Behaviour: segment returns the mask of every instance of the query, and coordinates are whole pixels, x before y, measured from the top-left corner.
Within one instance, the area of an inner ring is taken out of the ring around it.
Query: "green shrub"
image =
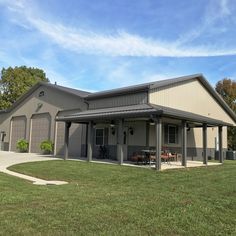
[[[51,140],[45,140],[43,141],[42,141],[40,145],[40,149],[42,150],[44,154],[48,154],[52,153],[53,149],[53,144]]]
[[[19,151],[20,152],[27,152],[28,150],[29,145],[28,141],[24,139],[21,139],[17,141],[17,148]]]

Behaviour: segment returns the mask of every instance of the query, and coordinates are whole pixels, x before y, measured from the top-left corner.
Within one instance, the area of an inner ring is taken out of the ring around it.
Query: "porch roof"
[[[140,105],[124,106],[107,108],[88,110],[66,116],[61,117],[57,117],[58,122],[59,121],[85,121],[83,122],[94,120],[108,119],[117,118],[128,118],[143,117],[147,117],[151,115],[161,115],[162,111],[158,110],[147,104],[138,104]]]
[[[55,119],[58,121],[73,122],[77,122],[86,123],[89,121],[102,120],[106,119],[108,120],[112,119],[125,118],[138,118],[142,117],[147,118],[154,118],[160,116],[167,117],[199,123],[205,123],[209,125],[216,126],[220,125],[221,126],[232,126],[232,124],[227,123],[220,120],[210,118],[193,113],[175,109],[173,108],[156,105],[152,104],[137,104],[139,105],[125,106],[107,108],[88,110],[68,115],[64,116],[59,116]]]

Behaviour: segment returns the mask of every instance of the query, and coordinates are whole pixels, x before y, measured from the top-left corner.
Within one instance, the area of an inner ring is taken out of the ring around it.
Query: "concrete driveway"
[[[41,179],[26,175],[14,172],[7,169],[9,167],[16,164],[31,162],[43,161],[52,160],[60,160],[60,159],[49,156],[42,155],[29,153],[18,153],[12,152],[0,151],[0,172],[1,172],[33,182],[33,184],[40,185],[58,185],[65,184],[68,182],[62,181],[55,181],[57,180],[50,181]]]

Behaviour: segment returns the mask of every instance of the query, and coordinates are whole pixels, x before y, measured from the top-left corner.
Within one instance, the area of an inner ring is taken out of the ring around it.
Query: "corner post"
[[[87,161],[90,162],[92,161],[93,149],[92,151],[93,141],[93,122],[91,121],[90,120],[87,126],[88,127],[87,132]]]
[[[162,119],[159,117],[155,122],[156,139],[155,145],[156,147],[156,170],[161,170],[161,154],[162,138]]]
[[[182,166],[186,166],[185,167],[187,166],[187,124],[185,120],[183,120],[182,123]]]
[[[222,145],[223,147],[222,142],[222,126],[219,126],[218,129],[219,143],[219,162],[222,163],[223,163],[223,152]]]
[[[206,165],[208,164],[207,151],[207,124],[203,124],[203,130],[202,128],[203,138],[203,164],[207,164]]]
[[[64,156],[64,160],[68,159],[69,142],[69,130],[71,126],[71,122],[66,122],[65,125],[65,145]]]
[[[117,154],[118,162],[121,166],[123,163],[123,154],[124,156],[123,149],[123,123],[124,123],[123,119],[119,119],[121,120],[118,120],[118,126],[117,141]]]

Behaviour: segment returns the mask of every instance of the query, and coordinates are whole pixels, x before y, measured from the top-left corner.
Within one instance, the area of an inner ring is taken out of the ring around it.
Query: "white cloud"
[[[177,39],[176,44],[177,45],[183,45],[183,44],[191,42],[205,34],[208,34],[210,30],[211,31],[212,31],[212,27],[220,20],[227,18],[231,13],[228,0],[211,0],[209,4],[206,7],[202,17],[201,18],[201,14],[199,17],[199,21],[194,28],[194,29],[187,32],[182,35]],[[216,28],[217,32],[221,33],[225,31],[227,29],[221,27],[220,28],[218,24]],[[221,50],[221,54],[222,53],[226,55],[229,53],[231,55],[230,50]],[[216,56],[220,52],[214,49],[210,49],[210,50],[214,57],[214,50],[216,54]]]
[[[231,11],[229,5],[229,1],[227,0],[221,0],[220,3],[221,9],[221,13],[223,16],[228,15],[232,14],[231,13]]]
[[[99,54],[113,56],[124,56],[147,57],[208,57],[213,56],[236,55],[236,48],[226,48],[228,49],[221,48],[217,45],[185,46],[186,41],[190,41],[200,35],[206,30],[208,25],[215,21],[215,19],[226,15],[230,14],[227,0],[221,0],[217,6],[220,6],[220,12],[212,14],[212,13],[208,8],[208,13],[206,16],[205,23],[199,28],[184,35],[174,42],[169,42],[151,38],[144,38],[138,35],[131,34],[123,31],[108,35],[92,32],[81,31],[81,30],[70,28],[55,22],[51,23],[39,17],[24,1],[13,1],[7,5],[9,10],[14,12],[14,16],[18,15],[18,21],[19,25],[23,25],[25,27],[31,27],[49,38],[53,42],[64,48],[78,53],[89,54]]]

